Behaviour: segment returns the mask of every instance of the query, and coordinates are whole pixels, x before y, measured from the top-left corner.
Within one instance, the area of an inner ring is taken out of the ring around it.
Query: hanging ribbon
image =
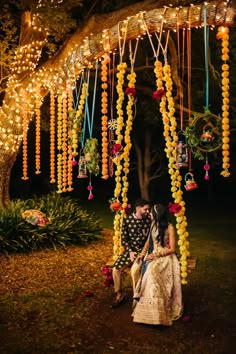
[[[209,28],[207,28],[207,8],[205,4],[204,7],[204,44],[205,62],[206,81],[206,110],[208,110],[209,102],[209,76],[208,59],[208,52],[209,34]]]
[[[96,98],[97,79],[98,73],[98,60],[96,60],[95,67],[95,73],[94,84],[93,97],[91,115],[90,115],[88,103],[88,95],[86,96],[85,107],[85,114],[83,128],[83,132],[81,146],[82,144],[82,150],[84,147],[84,142],[86,134],[86,124],[88,128],[89,138],[92,139],[92,133],[93,129],[94,117]],[[89,192],[88,199],[89,200],[93,199],[93,194],[92,192],[93,188],[91,182],[91,174],[90,172],[89,179],[89,184],[87,188]],[[89,88],[89,83],[90,69],[88,72],[88,78],[87,83]]]

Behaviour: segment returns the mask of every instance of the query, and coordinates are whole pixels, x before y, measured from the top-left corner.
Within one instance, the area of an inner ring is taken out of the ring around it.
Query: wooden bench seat
[[[187,259],[187,270],[190,274],[191,271],[196,269],[197,263],[197,256],[192,256],[188,258]],[[114,262],[113,258],[111,256],[111,259],[110,257],[106,263],[107,268],[108,267],[112,267],[112,266]]]

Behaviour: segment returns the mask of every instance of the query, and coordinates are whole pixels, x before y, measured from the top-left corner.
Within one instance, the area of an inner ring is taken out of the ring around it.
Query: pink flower
[[[88,185],[87,188],[87,190],[92,191],[93,189],[92,185]]]
[[[117,156],[122,149],[122,145],[120,144],[114,144],[111,149],[111,153],[115,156]]]
[[[131,205],[129,203],[125,209],[125,213],[128,213],[129,209],[130,211]]]
[[[113,285],[113,281],[112,272],[110,268],[106,266],[103,266],[101,270],[102,270],[102,274],[105,276],[105,280],[104,283],[103,283],[105,287],[111,287],[109,286]]]
[[[86,290],[83,295],[85,297],[92,297],[94,295],[92,291],[90,290]]]
[[[76,166],[77,165],[77,161],[73,158],[72,162],[72,166]]]
[[[153,92],[153,99],[157,100],[162,98],[165,94],[165,90],[164,89],[160,89]]]
[[[169,203],[168,205],[168,209],[171,214],[178,214],[181,210],[182,209],[181,205],[180,205],[177,203]]]
[[[90,192],[88,198],[88,200],[90,200],[94,198],[94,197],[91,191]]]
[[[125,93],[128,95],[135,96],[136,94],[136,89],[133,87],[128,87],[127,89],[126,87]]]
[[[185,322],[189,322],[190,320],[190,315],[185,315],[182,317],[182,321]]]

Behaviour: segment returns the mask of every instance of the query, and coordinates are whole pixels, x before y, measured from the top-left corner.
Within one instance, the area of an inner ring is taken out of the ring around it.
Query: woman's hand
[[[154,258],[154,254],[152,253],[150,254],[148,254],[145,259],[148,260],[152,260]]]

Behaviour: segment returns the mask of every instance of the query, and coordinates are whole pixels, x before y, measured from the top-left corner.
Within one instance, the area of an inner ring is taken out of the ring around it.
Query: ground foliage
[[[214,222],[207,218],[202,219],[195,212],[191,230],[191,252],[199,257],[197,267],[189,276],[189,283],[183,290],[185,310],[184,317],[169,328],[134,324],[131,317],[131,290],[128,279],[125,284],[128,297],[127,302],[119,309],[111,309],[112,290],[103,286],[104,278],[100,269],[112,254],[112,231],[106,230],[103,239],[86,247],[76,246],[54,251],[50,250],[36,252],[28,255],[2,256],[0,260],[1,264],[0,317],[0,342],[2,354],[25,353],[94,353],[98,354],[115,353],[158,353],[169,353],[173,354],[202,353],[226,354],[231,353],[236,334],[235,330],[236,304],[233,292],[236,276],[235,260],[236,248],[231,236],[236,224],[233,218],[228,216],[223,218],[214,212]]]
[[[57,193],[49,193],[49,194],[24,200],[13,200],[6,208],[0,209],[0,253],[23,253],[39,249],[64,247],[66,245],[85,244],[100,238],[102,229],[101,220],[93,213],[81,207],[77,200],[67,196],[64,197]],[[29,222],[22,217],[25,211],[34,210],[42,212],[46,217],[47,221],[44,225],[40,226],[36,223]]]

